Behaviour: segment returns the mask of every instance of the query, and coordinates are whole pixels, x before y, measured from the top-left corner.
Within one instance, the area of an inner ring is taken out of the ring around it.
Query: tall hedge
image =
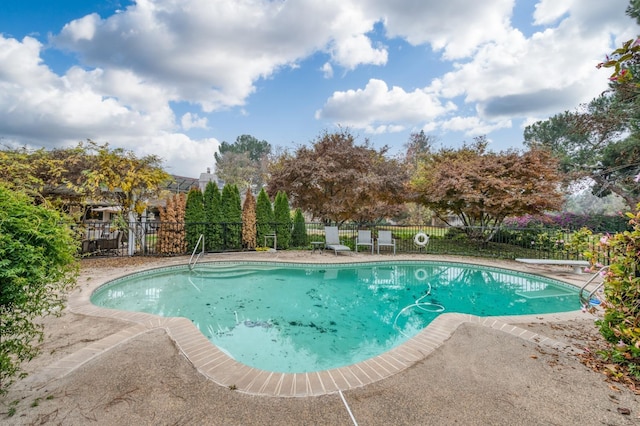
[[[223,249],[222,221],[221,194],[218,185],[214,182],[211,181],[206,184],[204,195],[204,201],[205,217],[207,224],[205,235],[207,251],[218,251]]]
[[[239,191],[237,185],[225,184],[222,191],[221,200],[224,228],[223,230],[226,249],[240,249],[242,246],[242,211]]]
[[[188,192],[185,209],[185,222],[187,247],[188,251],[192,251],[195,247],[198,241],[200,235],[204,233],[204,223],[206,219],[205,214],[203,198],[203,195],[199,188],[193,188]]]
[[[274,201],[274,220],[276,228],[277,244],[279,248],[286,249],[290,248],[292,222],[290,208],[288,198],[285,192],[278,191]]]
[[[256,209],[257,233],[257,238],[258,244],[263,244],[265,235],[273,234],[274,212],[272,204],[266,192],[263,187],[258,195]]]
[[[300,208],[296,208],[293,221],[293,226],[291,244],[294,247],[299,248],[306,247],[308,243],[308,239],[306,229],[305,219]]]

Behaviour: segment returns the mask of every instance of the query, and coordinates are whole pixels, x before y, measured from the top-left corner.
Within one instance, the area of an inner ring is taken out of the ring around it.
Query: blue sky
[[[133,150],[139,155],[156,154],[163,158],[168,172],[193,177],[215,165],[213,155],[221,141],[233,142],[241,134],[250,134],[277,147],[290,148],[310,143],[323,131],[346,126],[363,141],[366,137],[377,147],[389,144],[392,153],[400,154],[411,133],[423,130],[437,139],[437,146],[458,146],[478,135],[488,135],[493,151],[522,147],[523,126],[589,101],[607,88],[607,71],[594,68],[615,45],[636,35],[638,26],[624,14],[628,0],[486,0],[478,3],[465,0],[325,0],[321,1],[261,0],[67,0],[60,2],[33,0],[3,0],[0,4],[0,142],[9,145],[53,148],[72,145],[87,139]]]

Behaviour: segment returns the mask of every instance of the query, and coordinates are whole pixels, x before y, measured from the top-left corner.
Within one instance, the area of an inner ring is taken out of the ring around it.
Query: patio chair
[[[347,252],[352,250],[349,247],[341,244],[339,238],[338,227],[332,226],[325,226],[325,248],[328,249],[333,250],[337,256],[338,251],[343,251]]]
[[[96,240],[96,248],[98,252],[102,252],[106,253],[111,252],[117,255],[119,254],[119,250],[121,247],[123,232],[121,231],[115,231],[110,233],[109,233],[103,238]]]
[[[393,247],[393,254],[396,255],[396,240],[392,236],[392,231],[378,231],[377,248],[377,253],[380,254],[380,247],[382,246]]]
[[[371,248],[371,254],[373,254],[374,246],[373,238],[372,238],[370,230],[358,230],[358,235],[356,241],[355,247],[355,251],[358,252],[358,246],[370,246]]]

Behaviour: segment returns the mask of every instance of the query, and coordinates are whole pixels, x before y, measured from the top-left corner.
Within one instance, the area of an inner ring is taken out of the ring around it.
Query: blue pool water
[[[236,360],[250,366],[274,372],[308,372],[334,368],[359,362],[385,352],[417,334],[442,312],[453,312],[487,316],[538,314],[575,310],[579,308],[578,290],[566,284],[538,276],[505,270],[458,263],[426,262],[392,262],[337,265],[283,264],[250,262],[199,264],[193,272],[183,266],[144,272],[119,279],[100,287],[91,297],[92,303],[106,308],[149,313],[167,317],[185,317],[190,319],[208,339]]]

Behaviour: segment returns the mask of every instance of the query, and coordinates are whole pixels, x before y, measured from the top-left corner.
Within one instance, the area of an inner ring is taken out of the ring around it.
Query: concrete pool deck
[[[544,413],[508,413],[509,409],[491,394],[485,394],[489,406],[475,407],[475,399],[460,400],[449,409],[462,412],[448,417],[434,409],[425,396],[438,390],[425,388],[432,384],[444,391],[447,384],[454,388],[468,382],[471,387],[484,372],[501,384],[501,375],[506,375],[510,383],[502,383],[509,393],[514,383],[556,394],[558,385],[552,375],[548,377],[532,368],[531,361],[551,355],[551,359],[574,359],[582,349],[546,332],[544,325],[574,322],[593,322],[593,317],[580,311],[530,316],[483,318],[458,314],[443,314],[417,336],[395,349],[370,360],[351,366],[317,373],[301,374],[283,374],[260,371],[235,362],[210,343],[188,320],[181,318],[162,318],[146,314],[108,310],[91,305],[88,300],[92,291],[104,283],[123,275],[145,269],[187,263],[188,257],[152,260],[144,265],[83,271],[78,287],[69,297],[68,312],[87,318],[115,319],[123,324],[111,333],[45,365],[14,386],[14,391],[33,392],[67,381],[115,355],[120,351],[144,341],[151,347],[160,339],[158,332],[167,333],[179,352],[204,378],[220,386],[214,392],[234,390],[245,410],[252,410],[252,406],[298,407],[274,422],[270,415],[237,411],[245,416],[223,424],[264,424],[269,418],[271,424],[441,424],[454,420],[470,424],[526,424],[551,423],[555,412],[549,406]],[[530,267],[507,261],[422,255],[379,255],[360,254],[336,256],[332,253],[277,252],[273,253],[241,253],[208,255],[200,261],[252,260],[321,263],[404,260],[437,260],[479,264],[539,274],[576,285],[584,283],[588,276],[576,276],[570,269],[555,267]],[[594,410],[601,410],[605,403],[580,400],[575,401],[579,412],[568,411],[568,420],[557,423],[574,424],[570,419],[594,419]],[[471,367],[475,355],[467,352],[486,351],[486,356],[475,360],[483,365],[479,371],[471,370],[472,377],[460,378],[459,373]],[[629,424],[614,409],[597,418],[615,424]],[[510,362],[519,358],[518,346],[526,348],[527,354],[518,360],[523,371],[521,377],[514,377],[519,365],[510,366]],[[631,407],[637,419],[637,399],[631,394],[620,400]],[[514,399],[523,407],[539,407],[537,398]],[[468,353],[469,360],[457,360],[456,350]],[[221,406],[215,401],[207,402],[219,412],[230,409]],[[435,370],[428,370],[431,363],[440,363]],[[435,373],[439,370],[447,372],[448,378]],[[529,395],[531,390],[521,389],[520,393]],[[498,371],[490,370],[500,365],[505,368]],[[145,368],[145,360],[140,360],[140,368]],[[594,393],[587,390],[584,399]],[[580,396],[583,389],[572,391]],[[590,372],[602,381],[603,376]],[[503,353],[492,353],[500,347]],[[426,404],[421,415],[420,404]],[[486,392],[499,392],[491,387]]]

